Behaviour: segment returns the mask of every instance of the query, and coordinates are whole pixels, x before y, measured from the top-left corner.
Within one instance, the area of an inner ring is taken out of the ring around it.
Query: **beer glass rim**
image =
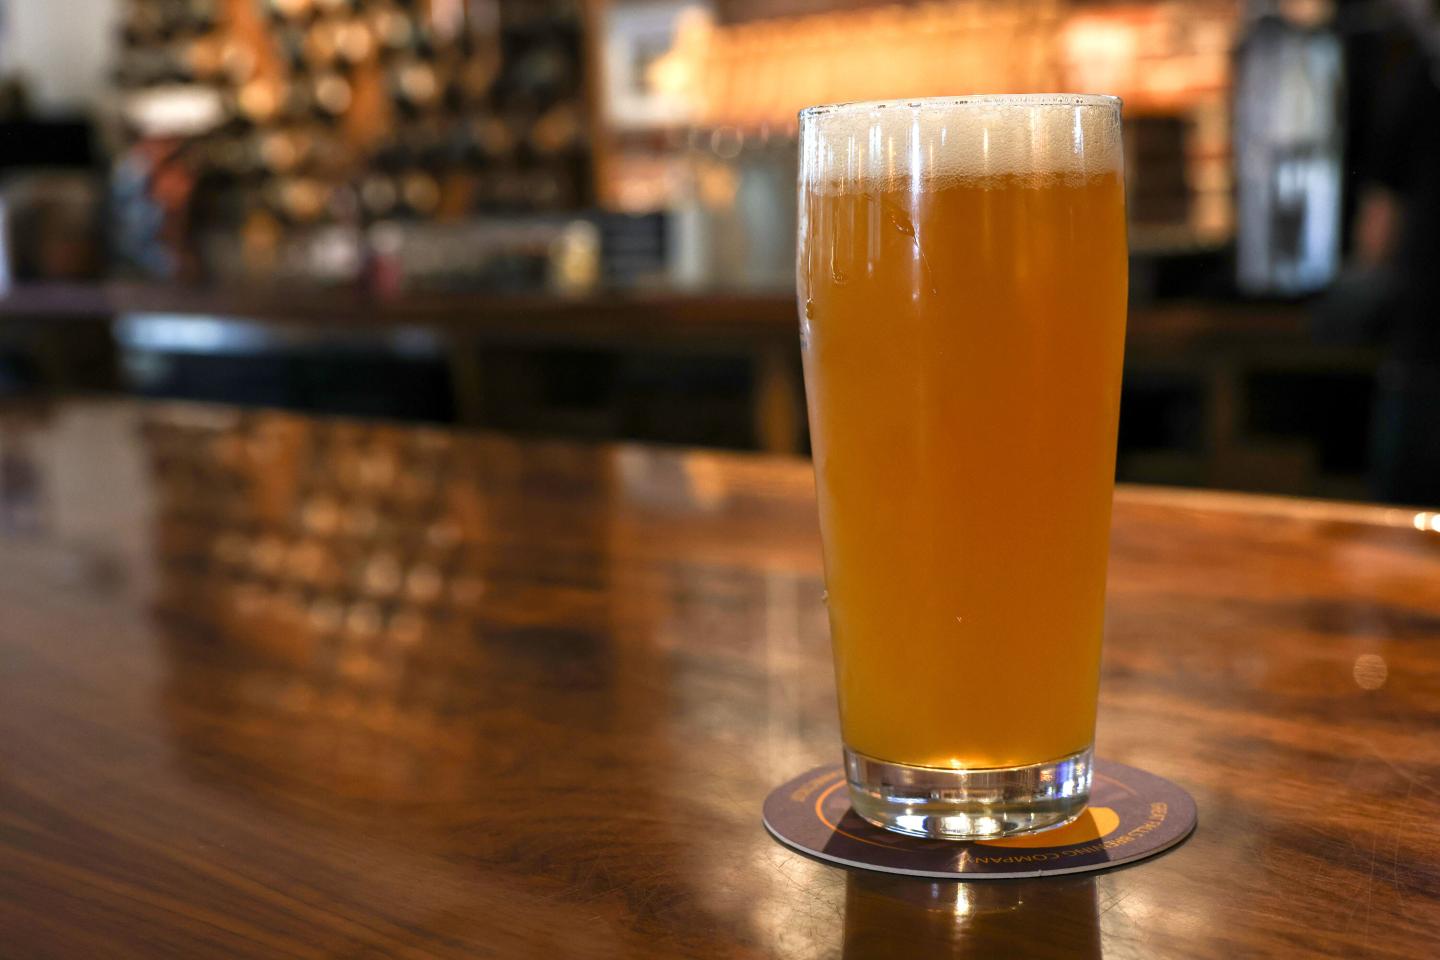
[[[992,94],[853,101],[814,105],[801,109],[798,115],[801,120],[828,115],[846,115],[885,109],[916,109],[976,106],[992,107],[1070,106],[1084,108],[1103,108],[1118,110],[1122,105],[1121,97],[1105,94],[1046,93],[1042,94]]]

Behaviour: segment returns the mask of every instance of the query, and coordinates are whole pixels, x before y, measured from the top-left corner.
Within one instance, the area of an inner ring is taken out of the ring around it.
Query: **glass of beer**
[[[798,294],[806,386],[847,776],[855,812],[880,827],[918,836],[972,840],[1037,830],[1067,822],[1083,811],[1090,790],[1127,294],[1127,247],[1119,100],[1106,96],[1016,95],[867,102],[808,108],[800,113]]]

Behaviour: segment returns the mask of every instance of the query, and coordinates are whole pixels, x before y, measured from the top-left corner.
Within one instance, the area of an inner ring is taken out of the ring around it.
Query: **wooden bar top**
[[[1199,802],[1200,826],[1180,848],[1102,875],[960,885],[849,872],[803,858],[771,841],[759,822],[769,787],[839,753],[809,464],[796,460],[642,448],[519,442],[505,437],[214,408],[94,402],[0,410],[0,957],[100,957],[726,957],[1435,957],[1440,931],[1440,519],[1429,512],[1131,488],[1118,493],[1097,752],[1177,781]]]

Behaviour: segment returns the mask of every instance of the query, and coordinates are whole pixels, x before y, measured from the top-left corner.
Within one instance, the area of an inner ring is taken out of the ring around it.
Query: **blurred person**
[[[1430,505],[1440,503],[1440,0],[1427,0],[1417,20],[1421,53],[1397,72],[1384,103],[1386,112],[1380,126],[1372,183],[1362,197],[1356,225],[1355,248],[1360,267],[1385,278],[1386,293],[1375,323],[1386,352],[1378,377],[1372,444],[1371,495],[1387,502]]]
[[[9,121],[29,118],[31,114],[29,91],[22,77],[12,76],[0,77],[0,121]]]

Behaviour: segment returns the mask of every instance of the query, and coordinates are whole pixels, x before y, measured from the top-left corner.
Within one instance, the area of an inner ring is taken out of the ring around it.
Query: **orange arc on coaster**
[[[1091,806],[1069,823],[1033,834],[990,840],[975,841],[986,846],[1012,848],[1046,848],[1078,844],[1102,839],[1112,833],[1119,827],[1120,817],[1112,808],[1101,806]]]

